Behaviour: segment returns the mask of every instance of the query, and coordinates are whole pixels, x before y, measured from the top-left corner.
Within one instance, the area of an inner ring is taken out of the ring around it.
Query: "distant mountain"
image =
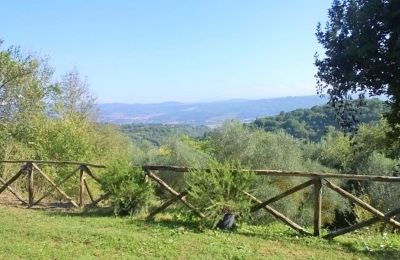
[[[294,97],[287,97],[253,100],[239,99],[213,102],[193,103],[187,103],[169,102],[153,104],[131,104],[115,103],[101,104],[100,109],[101,121],[119,124],[142,123],[147,124],[151,123],[160,124],[181,124],[204,125],[212,126],[217,125],[228,119],[237,119],[246,122],[254,121],[256,118],[277,115],[282,111],[286,112],[301,108],[308,108],[326,103],[326,100],[322,99],[318,96],[298,96]]]

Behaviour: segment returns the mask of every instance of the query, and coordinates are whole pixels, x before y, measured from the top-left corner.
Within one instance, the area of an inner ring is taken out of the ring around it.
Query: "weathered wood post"
[[[87,182],[85,177],[84,181],[85,187],[90,199],[92,203],[95,201],[93,195],[90,190],[89,187],[88,183]]]
[[[28,162],[25,167],[26,171],[27,171],[28,185],[28,205],[29,207],[33,206],[34,200],[34,175],[32,162]]]
[[[322,199],[322,179],[320,178],[315,178],[314,181],[315,182],[314,187],[314,200],[315,198],[314,205],[314,236],[320,236],[321,234],[321,223],[322,223],[321,219]]]
[[[84,206],[84,201],[83,197],[85,186],[85,173],[84,168],[85,168],[82,164],[80,167],[80,185],[79,202],[79,206],[82,207]]]

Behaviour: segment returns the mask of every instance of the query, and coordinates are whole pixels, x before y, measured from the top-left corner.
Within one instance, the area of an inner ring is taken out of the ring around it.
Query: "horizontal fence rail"
[[[0,160],[0,163],[13,163],[11,164],[20,163],[27,163],[46,164],[52,164],[57,165],[55,164],[72,165],[84,165],[88,167],[99,168],[106,168],[106,166],[104,165],[95,164],[83,162],[71,161],[62,161],[42,160]]]
[[[363,181],[389,182],[400,182],[400,177],[385,176],[367,175],[343,174],[321,173],[313,173],[293,171],[271,170],[264,170],[254,169],[256,170],[248,169],[237,169],[243,172],[253,172],[257,175],[278,176],[285,177],[283,176],[297,177],[320,178],[326,178],[354,180]],[[192,170],[199,170],[210,171],[210,169],[201,169],[195,168],[174,166],[154,165],[145,165],[142,169],[149,170],[159,170],[166,171],[179,172],[183,173],[188,172]],[[235,172],[235,169],[231,170]]]
[[[341,229],[335,230],[324,236],[324,238],[331,239],[337,236],[345,234],[376,223],[381,221],[391,225],[396,229],[400,229],[400,223],[393,218],[400,213],[400,208],[394,209],[386,213],[380,211],[352,194],[329,181],[329,179],[335,179],[380,182],[395,183],[400,182],[400,177],[345,174],[319,173],[298,172],[294,171],[268,170],[232,169],[232,172],[238,171],[245,172],[253,172],[257,175],[277,177],[301,177],[310,179],[305,182],[291,188],[267,200],[262,201],[244,190],[243,194],[249,197],[254,204],[251,209],[251,213],[262,209],[266,211],[282,222],[298,232],[304,234],[317,236],[321,236],[322,216],[322,197],[323,186],[337,193],[346,199],[368,211],[374,215],[372,218]],[[313,234],[309,233],[306,229],[269,205],[273,203],[310,186],[313,186],[314,208],[314,215]],[[188,192],[187,190],[177,192],[160,178],[156,174],[157,171],[166,171],[180,173],[184,173],[196,170],[202,170],[210,173],[210,169],[202,169],[186,167],[158,165],[146,165],[142,167],[146,175],[158,183],[161,187],[169,192],[173,197],[155,210],[149,214],[148,218],[154,218],[154,216],[164,210],[175,202],[180,202],[184,204],[196,213],[200,217],[204,216],[199,209],[189,203],[186,199]]]

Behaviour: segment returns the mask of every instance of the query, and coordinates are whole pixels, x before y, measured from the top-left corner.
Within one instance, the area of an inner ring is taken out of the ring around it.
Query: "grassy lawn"
[[[169,219],[159,220],[154,222],[94,214],[76,212],[60,213],[38,210],[30,210],[0,205],[0,259],[88,259],[95,258],[108,259],[112,258],[127,259],[143,258],[194,259],[260,259],[264,258],[275,259],[400,259],[400,235],[392,234],[369,235],[365,232],[339,237],[332,241],[327,241],[311,237],[300,237],[283,225],[277,224],[265,226],[242,226],[234,233],[208,230],[203,232],[191,227],[189,223]]]

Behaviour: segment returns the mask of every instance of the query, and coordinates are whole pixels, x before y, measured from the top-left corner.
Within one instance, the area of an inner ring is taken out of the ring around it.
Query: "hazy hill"
[[[227,119],[231,119],[235,118],[245,122],[250,122],[260,117],[277,115],[282,111],[286,112],[301,108],[309,108],[313,106],[326,103],[326,101],[317,96],[300,96],[296,97],[288,97],[253,100],[240,99],[214,102],[192,103],[186,103],[170,102],[154,104],[130,104],[116,103],[100,104],[101,121],[119,124],[141,123],[182,124],[205,125],[211,126],[220,124]]]

